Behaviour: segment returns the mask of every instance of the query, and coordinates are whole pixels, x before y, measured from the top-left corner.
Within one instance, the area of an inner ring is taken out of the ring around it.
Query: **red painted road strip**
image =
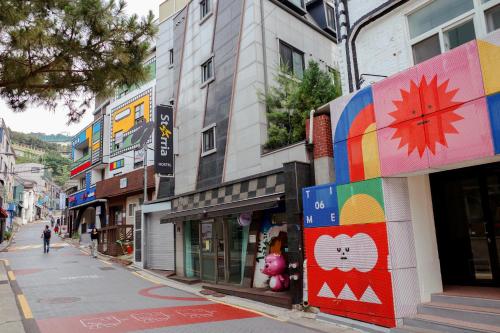
[[[20,269],[18,270],[13,270],[14,274],[17,275],[26,275],[30,274],[37,273],[43,270],[44,269]]]
[[[171,300],[192,301],[207,301],[207,299],[206,298],[196,297],[187,297],[173,296],[159,295],[151,293],[152,290],[155,290],[161,288],[165,288],[168,286],[155,286],[149,288],[143,289],[138,292],[141,296],[158,299],[167,300]]]
[[[82,333],[93,332],[116,333],[175,326],[179,326],[209,322],[215,322],[260,317],[257,314],[221,304],[209,304],[207,305],[169,307],[123,311],[71,317],[63,318],[53,318],[41,320],[37,320],[41,333]]]

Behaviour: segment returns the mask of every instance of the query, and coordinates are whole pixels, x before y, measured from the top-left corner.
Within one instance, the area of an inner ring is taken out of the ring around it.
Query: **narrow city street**
[[[40,237],[44,224],[36,223],[23,226],[17,234],[8,251],[0,253],[0,258],[5,260],[7,268],[13,272],[8,274],[11,285],[20,300],[19,306],[27,332],[57,333],[104,332],[201,332],[279,332],[313,332],[315,331],[267,317],[257,313],[211,301],[205,298],[145,280],[138,274],[120,265],[89,257],[79,249],[53,235],[49,254],[44,254]]]

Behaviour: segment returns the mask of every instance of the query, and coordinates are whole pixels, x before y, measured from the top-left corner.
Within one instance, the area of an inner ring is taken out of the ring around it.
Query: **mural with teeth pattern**
[[[388,327],[395,326],[395,318],[391,276],[388,260],[389,254],[388,239],[384,208],[382,182],[380,178],[337,186],[332,184],[337,194],[339,213],[339,225],[328,227],[309,227],[305,229],[308,281],[308,298],[311,305],[319,307],[322,312],[356,319]],[[313,202],[309,203],[304,199],[304,210],[308,206],[319,206]]]

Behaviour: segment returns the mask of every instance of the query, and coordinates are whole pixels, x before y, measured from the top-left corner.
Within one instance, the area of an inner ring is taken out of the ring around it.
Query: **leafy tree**
[[[286,72],[285,68],[281,68],[275,78],[276,86],[270,88],[266,94],[261,94],[262,99],[266,105],[267,109],[268,127],[268,140],[265,146],[268,149],[275,149],[301,141],[305,139],[305,122],[311,110],[327,103],[337,97],[341,95],[340,80],[332,74],[321,70],[317,62],[310,60],[301,80]]]
[[[56,184],[60,186],[64,185],[69,178],[69,171],[71,163],[71,160],[63,156],[57,152],[52,151],[48,151],[43,157],[43,164],[51,170],[52,176]]]
[[[124,13],[125,1],[121,0],[117,3],[113,0],[0,0],[0,94],[15,111],[24,111],[30,103],[53,108],[61,101],[69,110],[69,121],[77,121],[88,107],[93,96],[98,95],[109,95],[118,87],[134,85],[147,79],[148,71],[143,64],[150,52],[150,43],[156,32],[152,11],[146,18],[139,19],[136,14],[129,17]],[[78,105],[77,100],[84,98],[83,104]]]

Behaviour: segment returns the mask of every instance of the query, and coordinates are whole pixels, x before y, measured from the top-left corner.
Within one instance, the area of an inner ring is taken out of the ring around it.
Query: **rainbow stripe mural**
[[[427,173],[498,160],[500,151],[500,30],[481,40],[472,41],[347,96],[336,99],[330,103],[330,115],[332,123],[336,183],[303,189],[304,221],[304,233],[307,262],[309,303],[325,312],[393,328],[397,321],[414,313],[420,297],[407,179],[408,175]]]
[[[368,179],[380,176],[380,167],[378,157],[378,150],[374,109],[372,89],[368,87],[354,94],[343,98],[340,102],[335,104],[332,114],[336,114],[340,115],[335,127],[332,127],[335,156],[335,163],[337,183],[341,184]],[[337,111],[342,108],[342,112]]]

